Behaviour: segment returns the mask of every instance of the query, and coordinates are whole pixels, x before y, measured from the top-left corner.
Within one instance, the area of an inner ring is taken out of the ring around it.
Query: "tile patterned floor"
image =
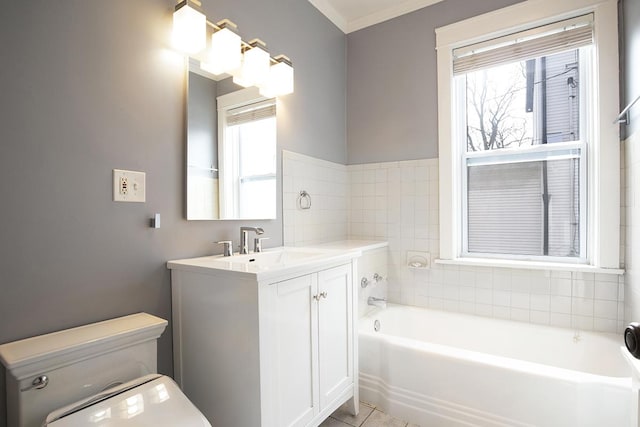
[[[399,419],[391,417],[375,407],[374,405],[360,401],[360,413],[355,417],[349,413],[346,408],[346,404],[342,406],[320,425],[320,427],[421,427],[415,424],[411,424]]]

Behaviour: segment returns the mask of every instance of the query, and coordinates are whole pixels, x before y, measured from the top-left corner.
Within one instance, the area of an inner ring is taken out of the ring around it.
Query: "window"
[[[616,115],[618,70],[605,64],[617,62],[615,1],[578,0],[571,3],[581,5],[578,11],[565,10],[569,6],[548,1],[526,2],[437,30],[438,44],[441,258],[454,260],[481,259],[529,262],[586,264],[607,268],[618,268],[619,204],[619,140],[616,127],[608,124]],[[602,179],[612,175],[616,180]]]
[[[222,144],[219,145],[220,171],[220,193],[227,195],[221,199],[221,218],[254,219],[276,218],[276,100],[259,97],[250,90],[249,92],[241,91],[232,95],[232,102],[224,96],[218,97],[218,104]]]
[[[465,127],[461,133],[466,137],[458,139],[463,164],[461,192],[462,199],[462,255],[515,258],[525,256],[531,259],[556,258],[565,261],[586,261],[586,187],[580,184],[586,180],[586,133],[580,126],[589,120],[583,101],[590,86],[592,71],[592,17],[586,16],[572,20],[559,22],[536,29],[536,34],[522,40],[522,33],[511,35],[507,40],[494,40],[477,53],[467,46],[458,58],[454,50],[454,72],[456,89],[461,95],[454,103],[457,124]]]

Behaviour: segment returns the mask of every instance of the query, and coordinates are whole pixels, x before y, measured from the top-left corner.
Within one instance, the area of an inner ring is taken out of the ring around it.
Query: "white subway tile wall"
[[[361,239],[383,239],[389,241],[389,271],[388,298],[392,302],[555,326],[619,333],[624,327],[624,313],[623,276],[603,274],[461,266],[433,264],[429,270],[415,270],[407,267],[406,251],[429,251],[433,260],[439,256],[438,159],[422,160],[347,166],[351,184],[349,237]]]
[[[619,288],[618,301],[619,305],[623,302],[627,323],[633,321],[640,322],[640,276],[637,270],[640,263],[640,131],[636,131],[621,144],[621,203],[623,207],[621,211],[621,222],[623,231],[621,233],[621,243],[624,249],[625,277],[625,286]]]
[[[344,166],[286,152],[283,161],[285,244],[302,245],[346,238],[389,241],[387,297],[390,302],[554,326],[606,332],[621,332],[625,327],[624,277],[618,275],[446,265],[432,263],[430,270],[411,269],[407,265],[407,251],[429,252],[433,261],[439,257],[438,159],[430,159]],[[316,212],[296,209],[295,198],[301,189],[311,189],[319,195],[328,193],[344,195],[345,211],[340,203],[323,208],[321,203]],[[342,217],[349,224],[345,227],[338,224]],[[333,174],[332,180],[326,178],[327,174]],[[628,261],[630,248],[626,247]]]
[[[345,240],[348,236],[348,175],[346,166],[283,150],[283,240],[285,246],[302,246],[334,241]],[[301,209],[299,205],[299,196],[302,189],[310,195],[311,203],[311,209]]]

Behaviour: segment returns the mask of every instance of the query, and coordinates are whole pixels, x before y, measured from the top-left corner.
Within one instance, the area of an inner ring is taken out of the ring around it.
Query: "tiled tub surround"
[[[358,260],[357,269],[357,277],[353,279],[358,291],[358,316],[362,317],[375,308],[367,304],[368,297],[385,298],[387,294],[388,260],[388,243],[384,241],[350,240],[343,240],[319,245],[319,247],[344,251],[355,250],[360,250],[362,254]],[[362,279],[365,278],[369,281],[366,286],[362,286]],[[380,280],[373,280],[376,273],[379,276]]]
[[[640,275],[638,271],[640,264],[640,131],[637,131],[625,140],[622,145],[622,171],[621,198],[623,206],[621,222],[624,230],[622,234],[624,244],[625,266],[625,313],[627,322],[640,320]]]
[[[439,256],[438,159],[422,160],[347,166],[350,182],[349,238],[387,240],[389,244],[389,300],[396,303],[562,327],[609,332],[621,331],[624,326],[624,293],[623,276],[616,275],[557,271],[460,266],[433,263],[429,270],[419,270],[407,268],[406,251],[429,251],[433,260]]]
[[[439,254],[438,159],[431,159],[344,166],[286,152],[283,159],[283,184],[285,245],[317,244],[324,241],[341,240],[343,231],[351,239],[389,241],[388,296],[389,302],[554,326],[608,332],[621,332],[624,327],[624,278],[616,275],[560,271],[459,266],[433,263],[430,269],[420,270],[407,268],[407,251],[427,251],[435,261]],[[318,197],[313,198],[312,210],[302,211],[296,208],[296,196],[305,185],[316,190]],[[344,191],[348,211],[348,228],[335,225],[343,215],[342,204],[323,196],[335,192],[337,200]],[[347,171],[342,185],[342,171]],[[326,176],[335,172],[334,178]]]

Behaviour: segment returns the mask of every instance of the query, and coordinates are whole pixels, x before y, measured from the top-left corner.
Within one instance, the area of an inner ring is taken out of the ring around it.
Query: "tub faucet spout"
[[[368,305],[370,305],[382,308],[386,308],[387,301],[386,298],[378,298],[371,296],[370,296],[367,301]]]

